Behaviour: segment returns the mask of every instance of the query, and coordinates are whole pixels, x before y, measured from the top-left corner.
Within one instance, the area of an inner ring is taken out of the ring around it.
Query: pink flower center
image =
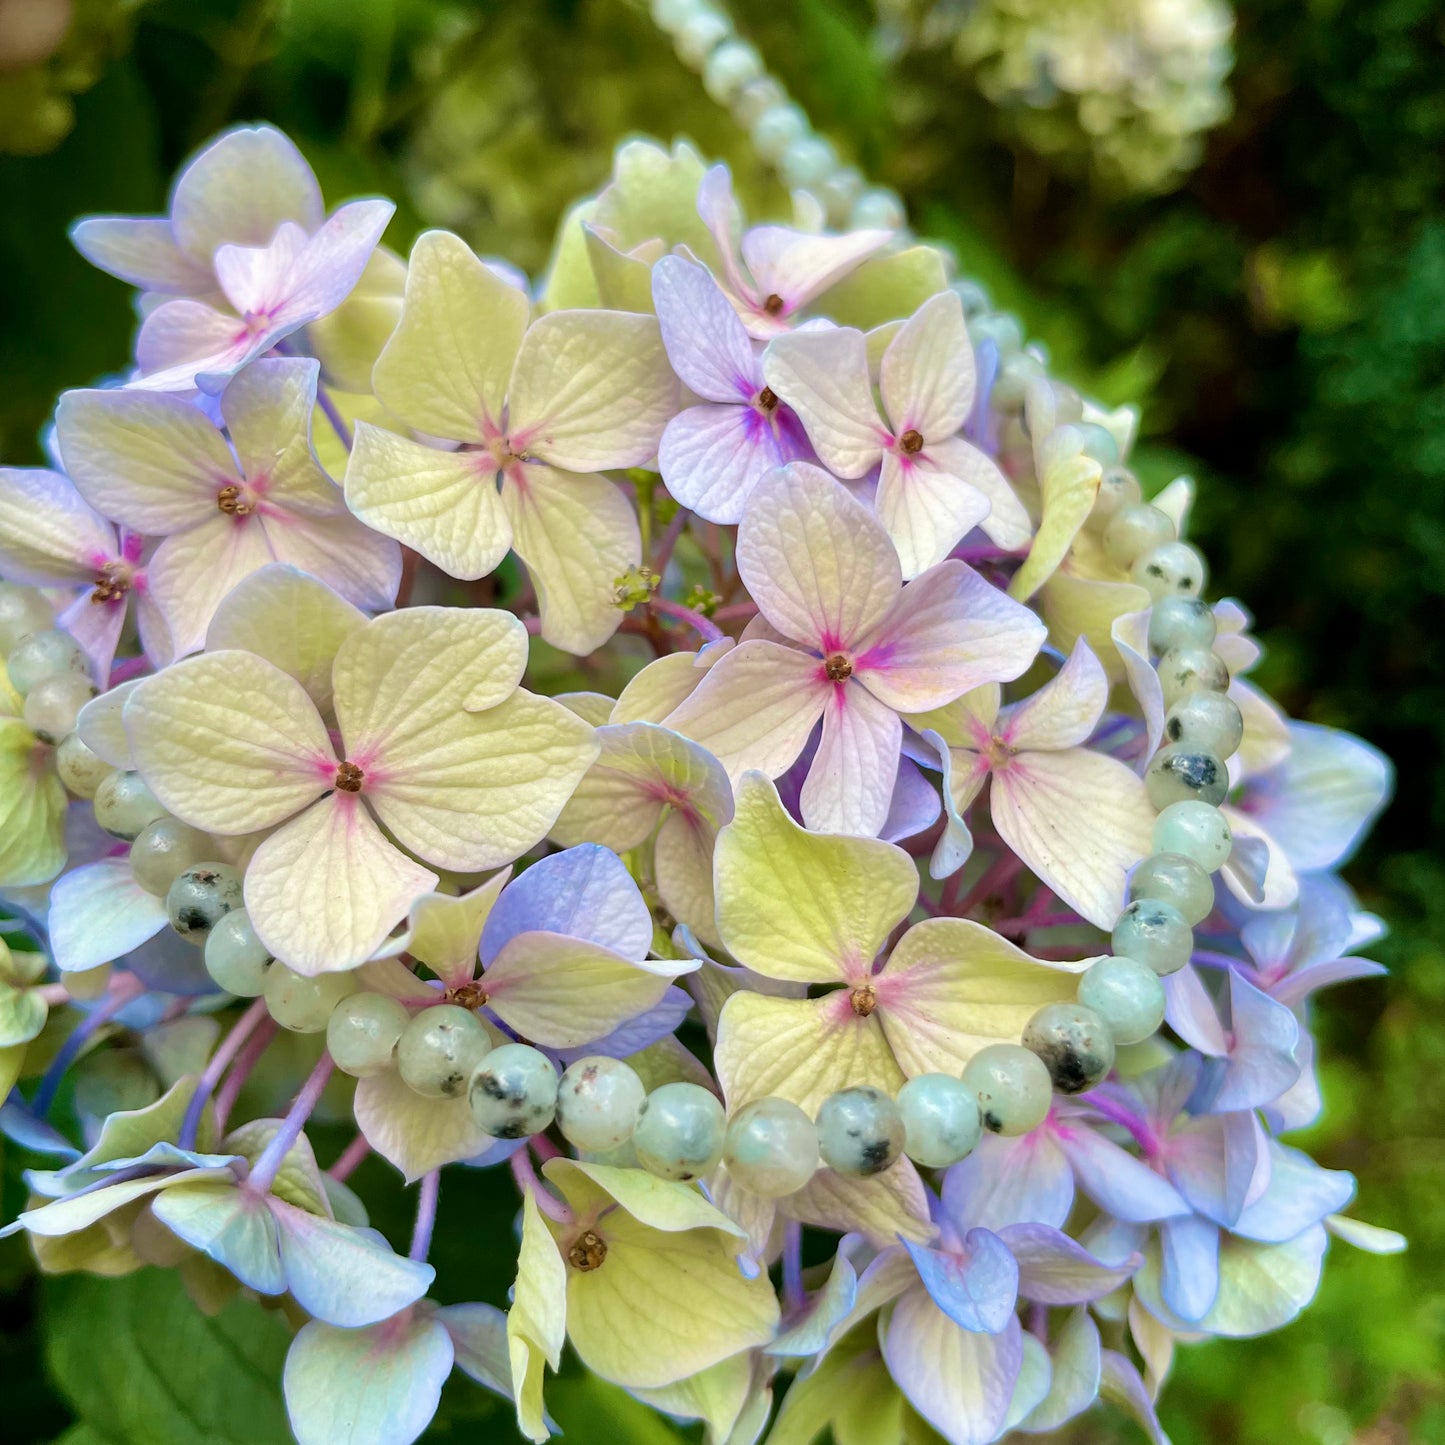
[[[854,668],[853,659],[843,652],[833,652],[824,659],[824,673],[828,680],[835,683],[846,681],[853,674]]]
[[[343,761],[337,765],[334,781],[334,786],[337,791],[354,794],[362,792],[364,773],[360,767],[349,761]]]

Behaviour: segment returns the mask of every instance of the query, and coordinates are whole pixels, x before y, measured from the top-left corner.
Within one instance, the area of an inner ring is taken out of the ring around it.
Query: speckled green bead
[[[1167,902],[1177,909],[1191,927],[1200,923],[1212,912],[1214,905],[1214,887],[1210,873],[1188,855],[1174,853],[1156,853],[1139,864],[1130,880],[1130,897]]]
[[[963,1071],[962,1082],[973,1090],[978,1100],[983,1126],[991,1132],[1006,1136],[1022,1135],[1037,1127],[1047,1117],[1052,1097],[1052,1082],[1047,1068],[1038,1056],[1020,1045],[1001,1043],[987,1046],[973,1056]]]
[[[1217,623],[1211,607],[1198,596],[1170,595],[1156,600],[1151,608],[1149,622],[1149,645],[1156,654],[1163,654],[1180,647],[1212,647],[1217,635]]]
[[[1183,801],[1197,801],[1216,806],[1226,799],[1229,784],[1227,768],[1217,756],[1185,745],[1170,745],[1160,750],[1150,762],[1145,777],[1147,795],[1153,806],[1161,811],[1173,804]]]
[[[977,1095],[962,1080],[951,1075],[934,1073],[916,1076],[905,1083],[898,1092],[896,1103],[905,1128],[905,1153],[917,1163],[926,1167],[946,1168],[966,1157],[978,1143],[983,1128]]]
[[[144,826],[132,843],[129,854],[130,867],[136,883],[155,896],[164,897],[181,872],[213,855],[217,845],[210,836],[168,815],[163,815]]]
[[[1148,591],[1154,602],[1175,596],[1197,597],[1203,589],[1207,570],[1202,554],[1188,543],[1176,540],[1165,542],[1136,559],[1131,567],[1131,579]]]
[[[724,1143],[724,1159],[730,1176],[742,1187],[766,1198],[779,1198],[796,1192],[810,1180],[820,1161],[818,1134],[813,1121],[794,1102],[776,1097],[764,1097],[745,1105],[728,1123]]]
[[[110,773],[98,786],[94,799],[95,822],[106,832],[125,841],[134,841],[147,825],[166,815],[166,811],[139,773],[132,771]]]
[[[272,955],[258,937],[244,908],[237,908],[224,916],[213,926],[206,941],[204,960],[207,972],[219,987],[238,997],[258,997],[264,992],[267,975],[273,962]]]
[[[1128,467],[1115,465],[1104,468],[1095,501],[1086,523],[1088,530],[1101,534],[1123,507],[1140,504],[1142,493],[1137,477]]]
[[[1136,560],[1175,538],[1175,526],[1171,518],[1160,509],[1147,503],[1138,503],[1121,507],[1104,531],[1103,542],[1106,555],[1117,566],[1130,569]]]
[[[308,976],[299,974],[277,962],[267,973],[263,994],[269,1014],[282,1028],[299,1033],[319,1033],[327,1028],[330,1015],[338,1002],[358,988],[355,978],[351,973],[336,973]]]
[[[695,1179],[712,1171],[722,1158],[726,1126],[725,1111],[716,1096],[702,1086],[684,1082],[666,1083],[653,1091],[642,1104],[633,1134],[633,1145],[642,1167],[663,1178],[681,1181]]]
[[[1128,956],[1102,957],[1082,975],[1077,992],[1078,1001],[1103,1019],[1117,1046],[1139,1043],[1154,1034],[1164,1019],[1166,995],[1158,974],[1146,964]]]
[[[176,876],[166,893],[166,908],[171,927],[179,936],[200,947],[206,943],[211,930],[225,915],[242,906],[243,891],[241,874],[232,866],[210,859],[190,865]]]
[[[25,696],[22,712],[24,722],[40,740],[53,746],[72,734],[81,708],[96,696],[96,689],[89,677],[67,672],[59,675],[40,678]]]
[[[1196,690],[1174,701],[1166,716],[1163,733],[1165,742],[1209,753],[1218,758],[1227,759],[1237,752],[1243,740],[1244,720],[1238,704],[1223,691]]]
[[[548,1128],[555,1115],[558,1081],[556,1066],[540,1050],[524,1044],[506,1044],[492,1050],[473,1072],[467,1093],[473,1118],[482,1132],[494,1138],[510,1139],[527,1138]]]
[[[439,1004],[424,1009],[411,1017],[397,1043],[397,1063],[402,1079],[414,1092],[430,1097],[455,1098],[465,1094],[474,1071],[487,1055],[491,1045],[486,1030],[473,1012],[455,1004]]]
[[[410,1022],[410,1016],[404,1005],[391,996],[371,991],[358,991],[341,1000],[332,1011],[327,1027],[327,1048],[338,1068],[355,1078],[372,1077],[386,1072],[394,1066],[396,1047]]]
[[[1159,659],[1157,666],[1166,708],[1172,707],[1184,697],[1197,692],[1223,692],[1228,688],[1230,679],[1227,667],[1219,656],[1207,648],[1188,646],[1171,650]]]
[[[603,1154],[618,1149],[630,1140],[642,1105],[646,1097],[646,1089],[636,1071],[622,1060],[604,1056],[588,1056],[571,1063],[563,1074],[557,1091],[556,1119],[563,1136],[578,1149],[595,1154]]]
[[[70,634],[54,628],[36,632],[21,638],[10,651],[5,662],[11,686],[24,698],[41,680],[68,674],[92,681],[91,663],[83,648]]]
[[[1115,1055],[1114,1041],[1103,1017],[1086,1005],[1076,1002],[1054,1002],[1041,1007],[1030,1019],[1023,1032],[1022,1045],[1040,1058],[1048,1071],[1054,1090],[1064,1094],[1074,1094],[1086,1091],[1101,1082],[1112,1069]]]
[[[59,742],[55,756],[57,774],[68,791],[76,798],[93,799],[100,785],[115,769],[91,750],[78,734],[73,732]]]
[[[889,1168],[902,1154],[905,1142],[905,1128],[896,1104],[885,1092],[872,1086],[860,1085],[831,1094],[820,1107],[816,1122],[820,1151],[823,1161],[837,1173],[859,1177],[871,1176]]]
[[[1185,800],[1172,803],[1161,811],[1153,827],[1152,840],[1155,851],[1181,854],[1191,858],[1211,873],[1218,870],[1229,858],[1233,846],[1231,825],[1215,805],[1195,800]]]
[[[1129,957],[1146,964],[1161,976],[1175,973],[1188,962],[1193,948],[1192,930],[1178,910],[1167,903],[1150,899],[1138,899],[1126,906],[1113,929],[1111,945],[1115,954]]]
[[[54,627],[55,615],[46,598],[36,589],[0,580],[0,656],[8,656],[22,639],[37,632],[50,630]]]

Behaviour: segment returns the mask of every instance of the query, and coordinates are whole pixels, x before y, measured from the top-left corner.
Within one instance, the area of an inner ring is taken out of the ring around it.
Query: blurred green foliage
[[[1383,1260],[1332,1250],[1319,1299],[1301,1321],[1263,1342],[1215,1343],[1182,1351],[1162,1412],[1177,1445],[1334,1445],[1445,1440],[1445,954],[1445,864],[1436,848],[1445,800],[1445,138],[1445,23],[1434,0],[1241,0],[1233,120],[1212,138],[1203,167],[1172,197],[1110,201],[1049,173],[1039,158],[992,143],[987,114],[944,54],[912,54],[890,67],[872,47],[868,0],[736,0],[736,16],[815,120],[875,178],[899,186],[921,228],[938,237],[1050,346],[1059,368],[1110,400],[1144,403],[1142,466],[1154,476],[1188,468],[1203,481],[1196,530],[1215,571],[1213,590],[1248,600],[1270,653],[1257,678],[1294,714],[1356,730],[1389,751],[1402,770],[1401,794],[1349,875],[1394,931],[1375,951],[1393,975],[1327,995],[1320,1010],[1327,1117],[1305,1142],[1326,1163],[1361,1176],[1360,1216],[1410,1233],[1411,1253]],[[55,393],[123,365],[133,319],[124,288],[84,266],[64,238],[76,211],[157,211],[174,167],[214,130],[232,120],[268,118],[295,134],[332,197],[383,190],[403,203],[389,241],[402,248],[422,223],[454,224],[478,245],[537,268],[560,204],[603,178],[613,143],[627,131],[682,132],[731,161],[755,190],[765,184],[743,142],[628,0],[150,0],[151,4],[76,7],[105,43],[70,41],[34,75],[7,69],[0,83],[0,457],[33,462]],[[37,1283],[20,1242],[0,1244],[0,1362],[6,1442],[123,1445],[228,1438],[180,1379],[166,1378],[179,1435],[144,1405],[145,1371],[125,1354],[233,1356],[236,1391],[268,1385],[247,1440],[271,1441],[279,1328],[243,1303],[203,1322],[167,1276]],[[445,1188],[436,1240],[443,1287],[504,1303],[510,1251],[478,1237],[475,1220],[509,1218],[506,1181],[462,1173]],[[574,1440],[664,1441],[677,1435],[619,1393],[569,1373],[548,1398]],[[479,1389],[453,1381],[428,1441],[512,1438],[506,1412]],[[371,1161],[357,1177],[381,1229],[403,1240],[409,1211],[392,1173]],[[74,109],[48,116],[56,148],[37,155],[34,107],[5,108],[28,85]],[[1138,1439],[1112,1417],[1093,1416],[1074,1439]],[[5,1215],[21,1204],[18,1151],[5,1154]]]

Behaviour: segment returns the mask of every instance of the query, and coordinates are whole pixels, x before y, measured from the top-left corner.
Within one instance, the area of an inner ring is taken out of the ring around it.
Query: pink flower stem
[[[1082,1101],[1106,1119],[1121,1126],[1130,1133],[1146,1153],[1152,1152],[1157,1146],[1157,1142],[1147,1122],[1132,1111],[1101,1093],[1091,1091]]]
[[[251,1192],[261,1194],[268,1192],[281,1168],[290,1149],[296,1142],[313,1111],[334,1070],[334,1064],[329,1053],[324,1052],[303,1085],[277,1131],[259,1157],[246,1181],[246,1187]]]
[[[370,1143],[363,1134],[358,1133],[333,1164],[326,1172],[333,1179],[339,1182],[346,1181],[371,1151]]]
[[[211,1096],[221,1076],[247,1040],[268,1016],[264,1000],[258,997],[242,1014],[210,1060],[200,1077],[185,1114],[178,1138],[179,1147],[186,1149],[193,1148],[206,1102]]]
[[[114,664],[109,675],[109,685],[113,688],[123,682],[130,681],[147,673],[151,667],[150,659],[142,655],[132,658],[128,658]]]
[[[683,623],[692,628],[706,642],[714,642],[720,640],[724,634],[716,624],[696,611],[683,605],[655,595],[650,600],[650,606],[656,611]]]
[[[972,910],[991,897],[1001,892],[1022,871],[1023,863],[1011,854],[1005,852],[998,856],[987,868],[974,886],[951,911],[958,916],[967,916]]]
[[[654,571],[661,575],[665,570],[690,514],[685,508],[679,508],[660,540],[651,564]]]
[[[539,1162],[545,1162],[553,1158],[561,1157],[563,1152],[544,1135],[538,1134],[530,1138],[529,1143]]]
[[[216,1095],[215,1119],[218,1130],[223,1130],[237,1099],[254,1069],[264,1055],[277,1032],[278,1026],[268,1017],[256,1031],[238,1056],[233,1067]]]
[[[530,616],[522,619],[526,632],[530,635],[534,636],[540,634],[542,624],[539,616]]]
[[[748,619],[758,614],[759,609],[756,603],[750,601],[731,604],[718,608],[714,615],[714,619],[718,621],[726,621]]]
[[[796,1221],[790,1220],[785,1224],[782,1257],[784,1301],[785,1312],[791,1313],[802,1308],[806,1300],[802,1277],[802,1225]]]
[[[72,1031],[43,1075],[30,1105],[31,1112],[37,1117],[44,1117],[51,1107],[66,1072],[78,1058],[94,1035],[120,1012],[144,990],[144,985],[133,973],[116,974],[111,983],[109,996],[100,1001]]]
[[[550,1192],[536,1173],[527,1150],[523,1149],[510,1156],[509,1165],[520,1193],[524,1196],[531,1194],[539,1209],[555,1222],[571,1226],[575,1221],[573,1214],[566,1204]]]
[[[352,436],[351,431],[324,385],[318,381],[316,397],[318,405],[345,448],[350,451],[352,447]]]
[[[415,1262],[425,1262],[429,1252],[436,1215],[439,1196],[440,1169],[434,1169],[423,1176],[419,1192],[416,1219],[408,1257]]]

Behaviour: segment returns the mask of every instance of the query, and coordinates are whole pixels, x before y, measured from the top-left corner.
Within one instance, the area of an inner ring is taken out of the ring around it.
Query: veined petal
[[[324,515],[337,511],[340,500],[334,482],[319,468],[312,446],[312,424],[319,374],[318,362],[308,357],[262,357],[231,380],[220,398],[220,411],[245,477],[267,500],[290,509]]]
[[[669,986],[668,977],[652,973],[605,947],[561,934],[533,930],[514,937],[499,952],[482,977],[491,1011],[510,1029],[545,1048],[575,1049],[611,1032],[614,1028],[658,1003]]]
[[[906,1076],[932,1072],[960,1074],[972,1055],[987,1044],[1018,1041],[1031,1015],[1045,1003],[1072,999],[1079,975],[1093,960],[1069,964],[1044,963],[1033,958],[981,924],[962,919],[935,918],[914,925],[899,941],[882,972],[874,979],[879,1017],[891,1048]]]
[[[356,795],[337,791],[325,796],[260,844],[245,873],[245,903],[256,932],[274,956],[299,973],[311,975],[354,968],[372,955],[419,895],[436,886],[437,876],[413,862],[388,842]]]
[[[985,1134],[970,1155],[945,1173],[941,1200],[951,1222],[961,1234],[977,1226],[995,1230],[1021,1222],[1064,1226],[1075,1198],[1073,1172],[1050,1127],[1042,1127],[1018,1138]]]
[[[486,712],[438,714],[424,708],[404,735],[394,726],[379,776],[366,784],[366,794],[381,819],[405,846],[440,867],[470,872],[497,867],[514,859],[547,835],[568,797],[598,754],[593,729],[558,702],[519,690]]]
[[[469,580],[490,574],[511,547],[511,529],[498,493],[495,464],[488,453],[443,451],[358,420],[344,481],[347,506],[368,526],[408,545],[453,577]]]
[[[1047,1395],[1021,1420],[1021,1428],[1030,1433],[1054,1430],[1087,1410],[1098,1397],[1102,1372],[1102,1355],[1099,1331],[1086,1309],[1078,1309],[1069,1316],[1052,1341],[1049,1353],[1052,1368]]]
[[[290,514],[262,516],[261,524],[277,561],[290,564],[313,575],[359,607],[378,610],[390,607],[396,596],[402,573],[401,549],[394,540],[378,534],[338,505],[336,512],[324,517]]]
[[[870,977],[872,962],[895,925],[909,913],[919,887],[917,870],[904,850],[876,840],[805,832],[783,809],[775,787],[756,775],[745,778],[737,791],[735,819],[719,833],[715,857],[718,927],[726,947],[740,963],[767,977],[796,982],[863,981]]]
[[[676,500],[705,519],[731,525],[741,521],[753,489],[773,469],[795,459],[807,449],[793,446],[787,432],[776,434],[763,413],[745,404],[706,404],[688,408],[669,420],[658,446],[659,467],[668,491]]]
[[[1020,753],[993,774],[990,810],[994,825],[1009,846],[1060,898],[1101,929],[1112,927],[1124,905],[1128,871],[1150,853],[1154,811],[1139,776],[1119,760],[1083,747],[1063,751]]]
[[[76,868],[56,881],[51,890],[48,923],[51,954],[61,972],[85,970],[118,960],[159,932],[168,923],[165,902],[136,885],[127,857],[107,858]]]
[[[176,652],[182,656],[199,649],[220,601],[244,578],[277,560],[266,530],[255,515],[235,517],[216,512],[198,525],[165,538],[153,556],[147,570],[150,593],[166,618]]]
[[[920,456],[936,471],[957,479],[987,500],[990,509],[977,525],[1000,548],[1017,552],[1026,546],[1034,529],[1029,514],[1004,472],[988,455],[962,437],[950,437],[931,442]]]
[[[331,785],[336,762],[324,724],[300,683],[264,660],[242,652],[218,652],[185,659],[142,683],[126,701],[124,718],[136,764],[164,806],[193,826],[224,835],[238,835],[267,828],[292,815]]]
[[[879,460],[889,439],[873,399],[864,334],[851,327],[828,330],[798,331],[774,337],[763,357],[763,374],[770,388],[796,413],[824,466],[841,478],[862,478]]]
[[[523,341],[510,382],[509,431],[514,447],[558,468],[581,472],[639,465],[654,456],[664,427],[676,410],[677,384],[667,359],[655,317],[632,313],[596,310],[548,313],[533,324]]]
[[[1106,1264],[1059,1229],[1042,1223],[1015,1223],[1002,1228],[999,1235],[1018,1264],[1018,1290],[1026,1299],[1049,1305],[1072,1305],[1098,1299],[1126,1281],[1143,1260],[1138,1254],[1120,1264]]]
[[[830,476],[809,464],[796,463],[766,478],[754,490],[738,537],[737,562],[739,572],[766,619],[794,641],[828,652],[851,648],[881,622],[898,596],[901,583],[898,561],[888,537],[870,513]]]
[[[761,387],[761,370],[748,335],[732,306],[705,267],[676,255],[662,257],[652,269],[652,292],[663,341],[671,365],[686,385],[700,397],[713,402],[747,402]]]
[[[275,563],[250,574],[227,594],[216,610],[204,641],[208,651],[239,650],[260,656],[300,682],[321,712],[328,712],[332,704],[332,665],[341,641],[366,623],[366,615],[323,583],[292,566]]]
[[[911,456],[890,450],[884,456],[874,504],[877,515],[897,549],[904,577],[910,579],[942,562],[967,533],[984,521],[992,507],[988,497],[951,469],[942,467],[930,451]]]
[[[1115,619],[1109,631],[1123,669],[1125,678],[1143,716],[1145,727],[1145,746],[1141,753],[1136,770],[1143,774],[1162,740],[1165,714],[1162,684],[1150,658],[1148,639],[1150,609],[1127,613]],[[1087,640],[1080,636],[1075,643]]]
[[[1000,734],[1010,747],[1022,750],[1060,750],[1077,748],[1089,739],[1108,701],[1108,678],[1085,639],[1079,638],[1063,667],[1048,683],[1006,711]]]
[[[549,1435],[543,1403],[544,1364],[557,1371],[566,1334],[566,1269],[560,1252],[547,1228],[532,1190],[524,1192],[522,1211],[522,1234],[516,1282],[505,1328],[511,1372],[511,1391],[516,1404],[518,1427],[530,1440],[541,1442]]]
[[[946,290],[925,302],[905,324],[886,349],[881,366],[880,387],[884,405],[895,434],[916,429],[928,443],[955,435],[967,419],[972,408],[976,384],[974,357],[958,295]]]
[[[724,654],[679,706],[661,720],[665,726],[697,742],[714,755],[733,779],[754,767],[775,778],[798,758],[823,711],[830,684],[823,677],[819,660],[789,646],[762,640],[746,641]]]
[[[1040,448],[1038,469],[1042,517],[1027,558],[1010,583],[1009,594],[1017,600],[1026,601],[1057,571],[1094,504],[1102,474],[1101,463],[1083,453],[1084,436],[1076,427],[1060,427]]]
[[[266,241],[255,245],[224,244],[217,248],[213,260],[217,283],[226,301],[239,317],[257,319],[257,333],[270,328],[284,309],[291,273],[308,243],[307,232],[294,222],[282,222]]]
[[[189,298],[177,298],[162,304],[145,317],[134,345],[139,374],[126,385],[129,392],[190,392],[198,388],[212,396],[223,390],[230,376],[247,362],[261,355],[279,339],[278,328],[262,325],[255,326],[230,314]]]
[[[961,1329],[936,1305],[922,1285],[906,1291],[895,1307],[883,1338],[883,1351],[890,1373],[913,1407],[952,1445],[986,1445],[997,1437],[1005,1421],[1023,1358],[1022,1330],[1015,1317],[1000,1334],[983,1334]]]
[[[695,652],[678,652],[666,654],[645,665],[623,688],[613,708],[609,721],[614,724],[642,721],[659,723],[683,703],[701,681],[707,670],[736,644],[733,638],[724,638]]]
[[[326,315],[337,308],[356,287],[396,209],[392,201],[374,198],[354,201],[339,207],[310,238],[287,275],[287,294],[276,319],[288,330]]]
[[[740,251],[760,299],[776,295],[785,303],[775,319],[780,320],[796,312],[893,240],[893,232],[879,229],[854,231],[839,235],[816,234],[776,225],[750,227],[741,237]]]
[[[500,499],[511,529],[515,551],[526,565],[537,593],[542,637],[555,646],[582,656],[593,651],[614,635],[624,616],[614,600],[618,578],[641,559],[641,537],[633,506],[618,487],[604,477],[563,472],[541,464],[509,468]]]
[[[716,837],[716,825],[702,817],[694,817],[674,810],[663,822],[654,841],[653,866],[659,896],[665,908],[681,923],[687,926],[706,944],[720,947],[721,939],[716,927],[712,864]]]
[[[391,412],[409,426],[433,436],[475,443],[486,441],[489,427],[501,429],[507,386],[528,323],[529,307],[527,295],[489,269],[460,238],[445,231],[426,231],[416,239],[408,262],[405,297],[400,322],[380,354],[373,373],[374,393]]]
[[[186,254],[209,269],[215,250],[225,243],[261,245],[269,241],[282,221],[292,221],[310,232],[320,226],[325,212],[316,176],[291,140],[272,126],[262,125],[230,129],[208,144],[181,172],[172,191],[171,218],[176,240]]]
[[[960,1328],[977,1333],[998,1334],[1013,1320],[1021,1275],[1012,1253],[1001,1237],[986,1228],[969,1229],[962,1240],[963,1252],[944,1251],[906,1242],[906,1246],[925,1288],[936,1305]],[[1021,1226],[1038,1229],[1043,1226]]]
[[[96,602],[92,594],[82,590],[57,619],[57,626],[66,631],[78,642],[89,658],[95,678],[103,684],[108,681],[128,612],[127,599],[123,597]]]
[[[134,679],[119,684],[86,703],[78,715],[76,730],[88,747],[113,767],[130,770],[135,766],[130,743],[123,726],[123,709],[130,696],[146,679]]]
[[[427,1098],[410,1089],[394,1068],[357,1081],[353,1104],[357,1126],[375,1151],[401,1171],[409,1184],[438,1167],[477,1156],[495,1142],[476,1126],[467,1098]]]
[[[56,438],[66,471],[83,497],[99,512],[147,534],[164,535],[217,517],[217,492],[239,480],[234,459],[222,436],[197,408],[177,398],[120,390],[79,390],[63,394],[56,413]]]
[[[248,1287],[263,1295],[281,1295],[287,1288],[286,1273],[281,1259],[278,1227],[264,1197],[239,1190],[229,1176],[221,1179],[202,1176],[167,1188],[160,1186],[151,1207],[156,1218],[181,1240],[213,1259]]]
[[[117,557],[115,529],[83,500],[72,484],[57,471],[0,467],[0,560],[8,580],[35,585],[63,584],[92,579],[101,566]]]
[[[823,712],[821,741],[801,791],[801,811],[806,826],[815,831],[875,837],[886,822],[899,766],[902,725],[897,713],[860,684],[848,682],[830,685]]]
[[[832,1093],[864,1083],[893,1094],[904,1080],[876,1016],[859,1016],[851,1007],[846,989],[813,999],[783,999],[740,990],[729,997],[720,1014],[714,1064],[731,1112],[758,1098],[776,1096],[791,1100],[811,1116]]]
[[[1087,1125],[1070,1122],[1055,1126],[1057,1142],[1073,1170],[1079,1187],[1102,1209],[1122,1221],[1136,1223],[1183,1216],[1191,1209],[1172,1184],[1131,1154]]]
[[[411,904],[406,929],[382,951],[384,957],[395,957],[404,952],[426,964],[450,990],[472,981],[477,971],[479,942],[485,923],[510,875],[510,869],[503,869],[482,885],[460,896],[438,893],[423,894]],[[409,988],[416,981],[407,974]]]
[[[780,1214],[829,1230],[860,1233],[875,1249],[886,1251],[904,1241],[922,1242],[934,1238],[937,1230],[929,1215],[929,1193],[911,1160],[905,1157],[877,1175],[845,1176],[825,1167],[818,1169],[801,1189],[777,1201]],[[893,1259],[860,1281],[852,1312],[853,1320],[890,1299],[914,1281],[914,1271],[904,1255],[902,1270]]]
[[[196,295],[212,290],[215,283],[207,254],[205,265],[180,250],[170,221],[162,217],[90,216],[75,223],[70,230],[71,243],[94,266],[130,284],[155,294]]]
[[[856,675],[872,694],[898,711],[921,712],[944,705],[984,684],[1013,680],[1029,668],[1045,638],[1045,627],[1030,610],[1015,603],[962,562],[950,559],[907,585],[882,621],[859,644]]]

